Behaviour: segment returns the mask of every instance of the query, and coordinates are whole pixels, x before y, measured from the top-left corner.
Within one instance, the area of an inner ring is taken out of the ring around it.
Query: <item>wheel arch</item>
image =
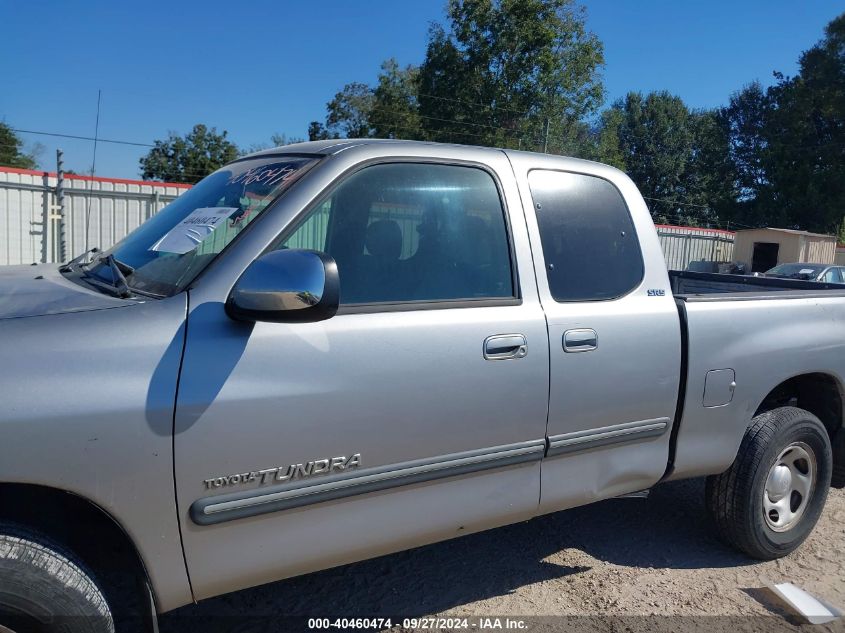
[[[35,484],[0,482],[0,518],[36,530],[72,551],[84,561],[98,577],[108,577],[118,573],[125,578],[131,577],[135,582],[131,587],[123,586],[120,591],[130,590],[134,595],[120,597],[121,601],[132,600],[127,606],[140,613],[147,622],[149,631],[156,614],[156,599],[149,573],[136,545],[125,529],[117,519],[93,501],[71,492],[47,486]]]
[[[781,406],[795,406],[810,412],[821,420],[828,432],[833,449],[834,465],[833,485],[840,488],[845,486],[845,388],[840,380],[834,375],[824,372],[813,372],[795,375],[781,382],[766,395],[755,410],[754,416]]]

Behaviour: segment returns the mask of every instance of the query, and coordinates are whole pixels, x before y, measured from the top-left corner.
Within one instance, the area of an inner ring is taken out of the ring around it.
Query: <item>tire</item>
[[[0,523],[0,631],[4,626],[15,633],[114,633],[113,617],[105,598],[93,577],[72,554],[38,533],[12,524]]]
[[[769,560],[785,556],[796,549],[808,536],[817,522],[824,507],[832,475],[832,453],[829,435],[820,420],[810,412],[794,407],[781,407],[756,416],[744,436],[734,463],[725,473],[707,478],[705,490],[707,510],[721,539],[730,545],[756,559]]]

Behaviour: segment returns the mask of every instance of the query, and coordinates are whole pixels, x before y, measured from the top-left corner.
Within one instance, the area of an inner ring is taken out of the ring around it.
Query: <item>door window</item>
[[[841,276],[841,269],[837,268],[829,268],[824,274],[821,281],[829,283],[841,283],[843,280]]]
[[[392,163],[370,166],[347,178],[307,215],[301,224],[279,244],[279,248],[308,248],[326,252],[336,260],[339,272],[342,304],[358,304],[515,298],[515,290],[504,210],[495,181],[486,171],[474,167],[412,163]]]
[[[601,178],[580,174],[547,170],[531,170],[528,179],[537,217],[550,292],[557,302],[604,300],[617,298],[634,289],[643,278],[644,266],[638,241],[628,209],[620,193],[613,184]]]

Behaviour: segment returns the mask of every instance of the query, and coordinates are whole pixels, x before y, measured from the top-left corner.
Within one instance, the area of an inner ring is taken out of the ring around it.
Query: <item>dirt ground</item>
[[[475,618],[502,616],[587,616],[572,618],[530,618],[527,630],[561,630],[561,623],[569,622],[568,630],[660,631],[665,630],[791,630],[810,631],[845,630],[842,620],[827,626],[800,625],[762,588],[766,582],[791,582],[841,608],[845,608],[845,490],[831,490],[821,521],[806,543],[785,559],[762,563],[748,559],[717,541],[708,527],[703,506],[703,480],[658,485],[647,499],[616,499],[543,517],[528,522],[215,598],[173,612],[161,618],[161,632],[210,630],[210,623],[226,622],[227,630],[247,630],[234,624],[258,616],[265,623],[281,616],[299,616],[282,626],[260,630],[287,630],[306,626],[305,617],[416,617],[437,615]]]

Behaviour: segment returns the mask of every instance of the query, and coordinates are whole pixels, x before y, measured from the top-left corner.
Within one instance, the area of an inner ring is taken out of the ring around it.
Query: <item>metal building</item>
[[[702,272],[717,271],[717,264],[734,261],[734,233],[726,230],[665,225],[656,225],[658,235],[664,254],[667,266],[671,270],[682,270],[693,269]]]

